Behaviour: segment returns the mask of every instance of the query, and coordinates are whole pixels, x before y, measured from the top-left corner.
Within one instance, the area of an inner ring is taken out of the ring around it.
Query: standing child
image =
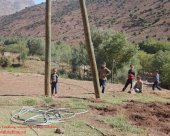
[[[56,96],[57,92],[57,86],[58,80],[58,76],[56,72],[57,72],[57,70],[55,67],[53,70],[52,68],[51,77],[51,94],[54,96]]]
[[[130,65],[130,68],[128,72],[128,78],[124,87],[122,90],[122,91],[126,91],[125,90],[130,83],[131,87],[130,85],[130,90],[131,90],[134,82],[135,76],[134,66],[132,65]]]
[[[155,86],[158,90],[161,90],[160,85],[159,87],[160,80],[160,76],[157,69],[154,74],[154,82],[152,88],[154,90],[155,90]]]
[[[102,87],[102,93],[104,93],[106,85],[107,75],[108,75],[112,72],[106,67],[106,63],[104,62],[103,62],[100,67],[98,71],[99,75],[99,79],[100,87]]]

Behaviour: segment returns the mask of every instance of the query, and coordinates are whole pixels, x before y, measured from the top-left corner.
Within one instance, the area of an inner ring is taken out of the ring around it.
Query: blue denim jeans
[[[53,94],[57,94],[57,83],[56,82],[52,82],[51,85],[51,93]]]
[[[99,79],[100,87],[102,87],[102,93],[104,93],[106,85],[106,80]]]

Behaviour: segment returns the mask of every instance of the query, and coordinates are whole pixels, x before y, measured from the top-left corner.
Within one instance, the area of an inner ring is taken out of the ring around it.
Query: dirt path
[[[44,76],[42,75],[34,74],[20,73],[16,73],[0,72],[0,95],[43,95],[44,93]],[[94,93],[93,90],[93,82],[91,81],[82,81],[59,78],[59,85],[58,87],[59,91],[58,95],[62,97],[67,96],[75,96],[73,97],[89,95]],[[118,91],[120,91],[123,86],[124,85],[114,84],[109,84],[108,82],[107,87],[107,92]]]

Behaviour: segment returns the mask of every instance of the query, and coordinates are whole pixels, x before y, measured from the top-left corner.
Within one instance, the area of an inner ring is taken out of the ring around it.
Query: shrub
[[[10,58],[5,57],[1,57],[0,60],[0,66],[5,67],[7,67],[11,65],[11,61]]]
[[[92,37],[94,49],[96,57],[96,59],[98,66],[101,62],[105,61],[109,66],[111,70],[111,65],[113,60],[115,60],[117,62],[117,66],[118,68],[122,68],[124,64],[127,64],[130,60],[137,52],[138,46],[128,41],[124,33],[119,33],[121,32],[116,33],[112,31],[106,30],[94,30],[92,34]]]
[[[170,63],[167,63],[163,65],[160,70],[162,74],[161,75],[161,85],[166,88],[169,89],[170,89],[170,83],[169,85],[170,81]]]
[[[44,46],[41,40],[39,39],[30,39],[32,40],[28,40],[27,45],[27,46],[29,49],[29,54],[32,55],[43,55],[44,53],[44,49],[45,51]]]
[[[69,72],[68,75],[69,78],[72,79],[81,79],[80,75],[78,73],[74,72]]]
[[[161,50],[164,51],[169,50],[170,52],[170,42],[164,41],[157,41],[153,39],[149,39],[145,40],[139,43],[140,50],[142,50],[148,53],[153,54],[154,54]]]

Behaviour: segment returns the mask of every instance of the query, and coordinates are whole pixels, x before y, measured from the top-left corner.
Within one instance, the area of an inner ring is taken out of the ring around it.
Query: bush
[[[5,45],[16,44],[18,43],[18,40],[16,39],[10,38],[12,39],[6,39],[4,42]]]
[[[130,60],[137,52],[138,47],[135,45],[129,42],[126,37],[124,33],[115,33],[111,31],[105,30],[97,30],[99,31],[94,31],[92,34],[92,38],[95,52],[97,63],[99,64],[104,61],[106,61],[108,65],[111,64],[112,64],[113,58],[117,63],[118,68],[122,68],[123,64],[129,62]]]
[[[153,39],[148,39],[139,43],[140,50],[142,50],[148,53],[153,54],[154,54],[161,50],[164,51],[170,51],[170,42],[164,41],[157,41]]]
[[[69,72],[68,75],[69,78],[72,79],[81,79],[80,75],[78,73],[74,72]]]
[[[0,60],[0,66],[5,67],[7,67],[11,65],[11,61],[10,58],[5,57],[1,57]]]
[[[30,39],[32,40],[28,40],[27,45],[27,46],[29,49],[29,54],[33,56],[34,55],[43,55],[44,53],[44,49],[45,51],[44,46],[41,40],[39,39]]]
[[[167,88],[170,88],[170,83],[169,85],[170,81],[170,67],[169,69],[170,63],[170,51],[162,52],[164,51],[160,51],[154,55],[152,62],[152,67],[153,65],[152,69],[155,70],[159,70],[160,72],[160,80],[162,85]]]
[[[170,89],[170,63],[166,63],[168,64],[164,64],[160,70],[162,74],[161,75],[161,85],[166,88],[169,89]]]
[[[142,70],[147,72],[151,72],[153,70],[152,67],[152,63],[154,55],[153,54],[149,54],[143,51],[139,51],[138,54],[138,58],[140,62],[141,67],[142,65]]]

